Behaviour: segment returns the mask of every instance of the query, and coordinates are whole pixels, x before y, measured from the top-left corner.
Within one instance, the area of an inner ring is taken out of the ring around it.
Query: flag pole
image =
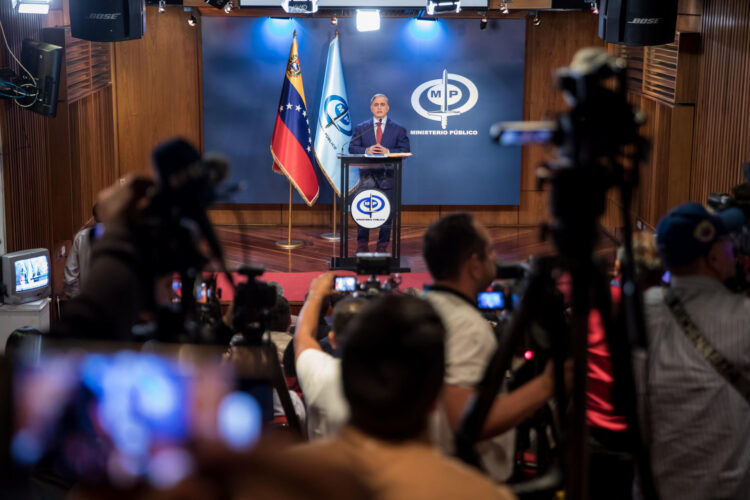
[[[340,235],[336,231],[336,218],[337,220],[336,200],[337,196],[335,192],[333,192],[333,217],[332,215],[333,223],[333,229],[331,233],[325,233],[321,234],[321,238],[328,241],[335,242],[340,241]]]
[[[290,250],[298,248],[304,246],[304,241],[296,239],[294,240],[291,239],[292,221],[292,185],[290,181],[289,188],[289,203],[288,232],[288,236],[286,240],[279,240],[275,242],[276,246],[283,249]]]

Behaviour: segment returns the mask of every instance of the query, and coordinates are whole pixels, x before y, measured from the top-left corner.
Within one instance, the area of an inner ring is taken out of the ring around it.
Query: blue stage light
[[[295,28],[295,22],[290,18],[268,18],[266,25],[266,28],[269,34],[278,37],[287,37],[292,34]]]
[[[429,38],[437,34],[438,30],[438,20],[418,19],[414,19],[411,23],[411,30],[414,35],[420,38]]]

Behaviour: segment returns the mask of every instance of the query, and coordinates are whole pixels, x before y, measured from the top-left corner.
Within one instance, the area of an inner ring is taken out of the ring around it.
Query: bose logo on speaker
[[[104,20],[115,20],[123,14],[121,13],[90,13],[87,19]]]
[[[659,24],[662,22],[662,18],[633,18],[632,20],[628,21],[628,24],[632,24],[653,25]]]

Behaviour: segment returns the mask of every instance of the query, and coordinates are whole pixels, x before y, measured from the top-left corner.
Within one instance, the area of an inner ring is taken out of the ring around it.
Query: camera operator
[[[152,166],[156,182],[149,179],[132,177],[99,193],[98,210],[104,223],[104,235],[93,244],[90,280],[84,284],[81,296],[70,304],[61,324],[54,329],[63,335],[114,340],[133,340],[132,328],[141,315],[157,320],[158,329],[143,329],[149,335],[155,332],[160,340],[176,341],[184,336],[190,340],[199,340],[201,335],[191,318],[195,315],[193,298],[186,293],[180,312],[168,307],[170,295],[163,292],[168,286],[174,273],[179,272],[184,281],[187,277],[195,278],[212,255],[223,265],[221,250],[205,211],[219,196],[217,188],[228,172],[228,162],[218,157],[202,159],[198,151],[184,139],[172,139],[157,146],[152,152]]]
[[[343,396],[341,376],[341,361],[323,350],[317,339],[317,335],[322,304],[327,301],[334,292],[335,273],[328,272],[319,276],[312,281],[306,302],[301,310],[293,340],[294,346],[297,377],[308,406],[308,435],[310,439],[319,438],[337,434],[349,416],[348,406]],[[332,349],[336,350],[346,330],[347,325],[367,301],[361,298],[346,297],[336,304],[333,311],[333,327],[328,334]]]
[[[429,415],[437,402],[443,383],[445,330],[434,308],[423,299],[402,295],[383,294],[370,300],[348,325],[346,337],[342,341],[341,371],[344,393],[351,409],[351,419],[338,438],[321,440],[299,447],[294,453],[321,463],[337,464],[357,472],[372,488],[378,499],[514,498],[507,490],[453,459],[444,457],[430,446],[427,439],[427,426]]]
[[[750,375],[750,299],[730,292],[722,283],[734,275],[735,263],[730,233],[741,228],[745,219],[741,209],[731,208],[713,215],[696,202],[676,207],[660,221],[657,230],[657,242],[662,261],[672,275],[669,288],[650,288],[644,297],[648,329],[648,344],[642,390],[648,425],[654,477],[660,497],[666,499],[746,498],[750,489],[750,393],[748,379]]]
[[[489,286],[496,276],[495,252],[487,229],[466,212],[449,215],[431,224],[424,237],[424,258],[435,283],[425,296],[437,311],[446,327],[445,374],[442,399],[434,417],[432,426],[433,440],[447,455],[454,453],[454,436],[469,401],[476,392],[475,387],[483,378],[491,357],[497,349],[497,339],[490,324],[477,309],[476,296]],[[513,428],[532,415],[553,395],[554,383],[552,365],[548,364],[543,373],[509,394],[500,395],[495,401],[480,435],[483,440],[477,447],[488,473],[497,481],[505,481],[513,472],[515,435]]]
[[[89,277],[83,284],[80,294],[67,305],[62,321],[55,325],[53,332],[63,336],[89,338],[104,338],[112,340],[130,340],[131,329],[145,305],[142,276],[144,266],[143,257],[138,249],[132,227],[132,222],[147,203],[147,191],[154,183],[146,178],[128,177],[123,181],[108,188],[99,193],[98,212],[105,226],[104,235],[92,245]]]

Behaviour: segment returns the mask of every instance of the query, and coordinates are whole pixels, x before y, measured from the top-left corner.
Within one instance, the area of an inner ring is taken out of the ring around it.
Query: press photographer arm
[[[310,349],[323,350],[315,337],[318,327],[321,308],[324,301],[333,291],[333,287],[335,276],[334,272],[328,272],[320,275],[313,280],[310,286],[308,297],[300,313],[295,333],[294,340],[295,360],[297,360],[303,351]]]
[[[479,439],[487,439],[501,434],[517,426],[531,416],[549,400],[554,395],[554,380],[553,365],[550,361],[546,366],[544,372],[527,383],[510,393],[499,396],[495,399],[491,409],[479,435]],[[449,384],[445,384],[443,390],[443,401],[450,426],[455,432],[459,427],[469,401],[476,396],[477,391],[471,387]],[[566,378],[570,370],[566,363]]]

